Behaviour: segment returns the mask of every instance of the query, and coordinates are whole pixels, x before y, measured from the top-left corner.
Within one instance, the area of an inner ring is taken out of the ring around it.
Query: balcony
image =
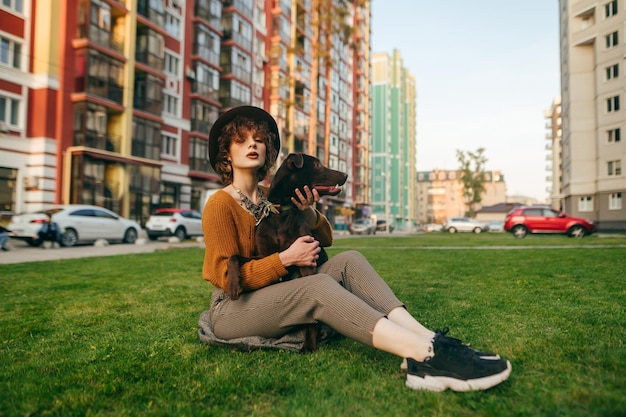
[[[134,86],[133,107],[136,109],[152,113],[160,116],[162,112],[163,102],[163,80],[145,72],[137,72],[135,78]]]
[[[148,19],[149,21],[162,28],[164,27],[165,19],[165,13],[163,7],[163,2],[159,1],[145,0],[138,0],[137,5],[137,13],[142,16]]]
[[[213,122],[210,122],[205,120],[193,119],[192,117],[191,122],[191,131],[203,133],[208,135],[213,125]]]
[[[222,30],[221,18],[222,6],[221,2],[218,0],[202,0],[195,2],[195,7],[194,12],[196,16],[208,22],[211,27],[216,30],[221,32]]]
[[[244,49],[250,52],[252,44],[251,39],[247,38],[243,35],[241,33],[237,32],[232,29],[226,29],[225,27],[223,34],[223,40],[228,41],[226,40],[231,40]]]
[[[189,157],[189,169],[192,171],[196,171],[206,173],[216,173],[211,166],[209,160],[206,158],[195,158]]]
[[[92,95],[108,99],[118,104],[122,104],[123,98],[123,87],[111,81],[101,79],[93,76],[87,77],[82,76],[75,79],[76,92],[85,92]]]
[[[231,63],[227,63],[222,66],[223,71],[222,72],[222,76],[231,74],[238,79],[243,82],[249,84],[251,83],[252,75],[250,71],[246,68],[242,66],[235,64]]]
[[[251,19],[252,17],[252,7],[248,4],[253,2],[247,2],[243,0],[224,0],[224,8],[233,6],[237,10],[243,15]]]
[[[87,146],[86,147],[120,153],[121,136],[108,133],[103,133],[93,130],[87,130],[83,131],[74,131],[74,145],[77,146]]]
[[[137,29],[137,46],[135,56],[136,61],[142,63],[155,70],[161,72],[163,71],[164,53],[164,36],[149,28],[144,26]]]

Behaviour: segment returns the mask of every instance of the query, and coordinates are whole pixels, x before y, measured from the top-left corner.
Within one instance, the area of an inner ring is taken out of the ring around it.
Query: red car
[[[570,235],[570,237],[581,238],[594,232],[595,227],[592,221],[580,218],[573,217],[548,207],[528,206],[521,206],[512,210],[507,214],[504,226],[504,230],[512,233],[515,238],[523,238],[529,233],[558,233]]]

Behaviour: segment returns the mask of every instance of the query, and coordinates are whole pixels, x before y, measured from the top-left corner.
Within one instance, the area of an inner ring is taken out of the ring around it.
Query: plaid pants
[[[211,303],[210,318],[216,336],[223,339],[231,339],[250,336],[259,336],[269,338],[279,337],[302,325],[320,322],[329,326],[343,335],[372,347],[372,333],[377,322],[395,308],[403,306],[388,286],[362,255],[355,251],[346,251],[331,258],[319,268],[317,274],[275,284],[250,292],[243,293],[238,300],[233,301],[220,289],[214,290]]]

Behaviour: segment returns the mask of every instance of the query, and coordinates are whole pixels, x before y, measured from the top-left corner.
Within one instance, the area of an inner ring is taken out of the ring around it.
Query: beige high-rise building
[[[621,140],[626,124],[626,31],[626,2],[622,0],[560,0],[560,19],[562,122],[562,164],[561,193],[563,197],[563,209],[570,214],[592,219],[596,222],[598,230],[626,230],[626,206],[622,203],[626,192],[626,178],[622,167],[626,160],[626,144]]]
[[[547,142],[546,147],[546,170],[547,172],[546,181],[548,185],[546,190],[549,197],[551,206],[556,209],[563,210],[563,196],[561,192],[562,162],[561,163],[562,151],[562,120],[561,113],[562,109],[561,102],[561,96],[554,98],[553,102],[550,108],[544,111],[544,116],[546,120],[546,138]]]

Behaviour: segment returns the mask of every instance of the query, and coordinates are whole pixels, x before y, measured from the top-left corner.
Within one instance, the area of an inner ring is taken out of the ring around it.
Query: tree
[[[475,213],[475,205],[482,201],[482,195],[485,190],[485,166],[487,159],[484,154],[485,148],[478,148],[476,152],[457,150],[457,159],[460,165],[459,171],[460,173],[460,179],[464,188],[463,194],[467,208],[465,215],[469,217],[474,217]]]

